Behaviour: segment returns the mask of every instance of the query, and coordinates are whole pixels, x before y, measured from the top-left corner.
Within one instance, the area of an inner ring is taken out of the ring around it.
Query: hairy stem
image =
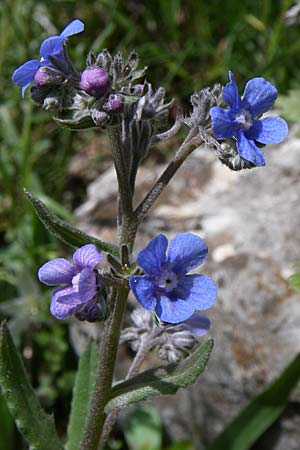
[[[112,385],[115,364],[123,315],[129,291],[128,286],[123,286],[113,290],[113,294],[111,299],[113,303],[111,313],[105,324],[105,329],[101,343],[95,387],[90,405],[80,448],[80,450],[97,450],[98,445],[101,435],[104,422],[106,417],[104,409],[109,397]]]
[[[177,171],[181,166],[185,160],[194,149],[199,145],[199,141],[197,139],[197,145],[195,146],[196,142],[192,139],[198,134],[196,129],[192,128],[184,141],[181,146],[176,153],[173,159],[168,165],[162,174],[153,186],[147,195],[142,201],[135,211],[134,215],[137,224],[140,224],[149,210],[168,184]]]
[[[129,181],[129,177],[128,168],[126,163],[123,145],[122,140],[121,130],[119,126],[115,125],[108,128],[111,143],[112,151],[113,158],[118,181],[119,189],[118,223],[122,221],[122,223],[119,223],[119,228],[121,225],[124,230],[124,223],[130,223],[133,214],[132,201],[132,192]]]
[[[153,327],[149,334],[144,338],[133,360],[126,376],[126,380],[134,376],[138,373],[141,366],[147,354],[156,344],[156,337],[160,332],[157,327]],[[105,422],[99,445],[97,450],[102,450],[104,446],[107,441],[110,434],[117,419],[120,411],[116,409],[109,414],[106,419]]]

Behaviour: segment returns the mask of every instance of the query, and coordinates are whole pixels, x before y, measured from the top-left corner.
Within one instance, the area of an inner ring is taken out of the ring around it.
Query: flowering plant
[[[270,117],[260,120],[260,115],[268,110],[276,100],[277,90],[263,78],[254,78],[247,83],[243,97],[239,97],[233,73],[224,89],[217,85],[194,93],[191,97],[191,113],[184,117],[180,112],[170,127],[167,121],[173,101],[165,101],[165,90],[161,87],[154,89],[150,83],[142,80],[147,68],[138,69],[139,61],[135,51],[125,57],[119,52],[113,56],[105,49],[97,55],[89,53],[86,67],[81,74],[75,70],[67,54],[67,38],[83,31],[83,23],[76,18],[57,36],[52,36],[43,42],[40,49],[41,59],[28,61],[15,70],[12,79],[24,91],[31,84],[30,94],[34,102],[46,109],[55,111],[55,122],[73,130],[96,128],[108,131],[118,185],[117,232],[116,243],[108,243],[84,233],[59,219],[40,200],[28,192],[27,195],[39,217],[49,230],[64,242],[76,248],[72,263],[62,257],[47,262],[39,269],[38,276],[41,282],[49,286],[62,285],[52,293],[50,311],[59,320],[70,318],[103,323],[103,331],[97,352],[90,342],[81,358],[75,387],[68,433],[67,450],[96,450],[103,447],[121,408],[156,395],[173,394],[180,388],[192,384],[206,367],[213,345],[212,338],[199,345],[199,339],[209,331],[210,319],[197,311],[207,310],[214,305],[217,294],[216,284],[209,276],[189,272],[205,261],[208,253],[207,244],[198,236],[188,232],[180,233],[171,240],[167,254],[168,240],[164,235],[155,236],[135,259],[134,243],[139,226],[152,206],[189,155],[205,143],[208,151],[214,150],[221,162],[236,170],[265,165],[265,160],[259,144],[277,143],[284,139],[288,129],[283,119]],[[47,450],[58,450],[63,448],[52,421],[41,409],[26,376],[5,324],[2,328],[0,342],[0,382],[3,394],[7,398],[20,429],[33,448]],[[141,163],[148,155],[152,145],[175,136],[181,128],[186,135],[161,175],[138,206],[134,207],[137,172]],[[136,354],[125,380],[113,384],[119,342],[128,342]],[[158,357],[172,363],[138,373],[149,351],[156,351]],[[132,313],[133,326],[122,329],[122,322],[131,290],[140,305]],[[95,357],[98,361],[97,369],[93,373],[89,363]],[[6,358],[8,348],[15,358]],[[221,107],[222,100],[230,106],[226,109]],[[25,407],[20,398],[26,398]],[[28,402],[34,406],[28,411]]]

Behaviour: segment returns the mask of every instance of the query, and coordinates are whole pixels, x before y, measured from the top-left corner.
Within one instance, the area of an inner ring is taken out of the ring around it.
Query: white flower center
[[[72,284],[73,288],[75,288],[78,292],[79,288],[79,283],[80,273],[79,273],[73,277],[72,280]]]
[[[170,292],[171,291],[178,286],[178,281],[177,276],[174,272],[168,271],[166,270],[158,279],[158,287],[165,290],[166,292]]]
[[[234,115],[235,122],[241,126],[241,128],[248,130],[248,129],[252,127],[253,123],[252,117],[249,111],[245,110],[242,110],[242,111]]]

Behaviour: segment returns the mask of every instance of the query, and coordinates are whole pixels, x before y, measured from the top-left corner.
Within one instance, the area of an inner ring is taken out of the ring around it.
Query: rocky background
[[[202,449],[217,436],[224,427],[241,409],[245,404],[280,372],[300,350],[300,295],[290,288],[288,279],[300,263],[300,128],[294,127],[283,145],[266,148],[267,167],[239,172],[232,172],[217,160],[212,150],[200,148],[191,155],[159,200],[142,226],[136,242],[136,253],[155,235],[164,232],[170,239],[179,231],[193,232],[205,239],[209,248],[209,258],[201,268],[201,272],[211,276],[219,286],[218,300],[208,315],[213,323],[209,334],[215,339],[215,347],[205,373],[192,388],[180,392],[174,397],[163,397],[153,401],[159,407],[165,424],[173,439],[192,439],[196,449]],[[77,208],[76,214],[80,227],[90,233],[110,241],[114,240],[113,232],[117,191],[114,169],[110,167],[88,185],[86,201]],[[258,450],[300,450],[300,390],[294,394],[281,420],[268,431],[254,448]],[[145,162],[139,173],[136,196],[139,202],[163,169],[164,165],[150,160]],[[126,350],[121,349],[123,356],[119,370],[121,374],[128,361]],[[73,328],[73,334],[79,332]]]

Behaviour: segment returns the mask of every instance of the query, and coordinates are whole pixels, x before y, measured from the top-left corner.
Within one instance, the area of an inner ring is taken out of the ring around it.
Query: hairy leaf
[[[208,450],[246,450],[250,449],[254,442],[270,427],[283,411],[286,406],[292,389],[296,386],[300,379],[300,354],[297,355],[276,380],[271,384],[249,403],[242,411],[225,429]]]
[[[111,398],[105,408],[105,412],[108,413],[117,408],[118,409],[126,406],[155,396],[175,394],[179,388],[188,386],[194,383],[197,378],[205,369],[213,347],[213,340],[209,339],[197,349],[187,358],[178,364],[171,364],[146,371],[128,380],[118,383],[112,390]]]
[[[91,117],[92,116],[86,116],[79,119],[61,119],[58,117],[54,117],[54,120],[59,124],[66,128],[68,128],[74,131],[78,131],[89,128],[95,128],[96,126],[94,122]]]
[[[71,412],[68,429],[68,437],[67,450],[78,450],[79,441],[80,443],[89,404],[94,386],[98,359],[96,348],[94,342],[89,342],[80,357],[78,370],[76,375],[75,386],[74,384]]]
[[[39,218],[48,230],[59,239],[71,246],[75,247],[79,247],[86,244],[94,244],[99,249],[117,256],[119,255],[119,250],[117,246],[107,243],[89,235],[74,227],[68,224],[62,220],[47,208],[47,207],[42,201],[25,190],[25,193],[35,210]]]
[[[0,330],[0,380],[1,392],[7,403],[10,411],[15,419],[18,429],[24,436],[29,443],[31,450],[63,450],[62,446],[56,431],[53,418],[44,412],[27,377],[22,360],[15,346],[6,323],[2,322]]]

